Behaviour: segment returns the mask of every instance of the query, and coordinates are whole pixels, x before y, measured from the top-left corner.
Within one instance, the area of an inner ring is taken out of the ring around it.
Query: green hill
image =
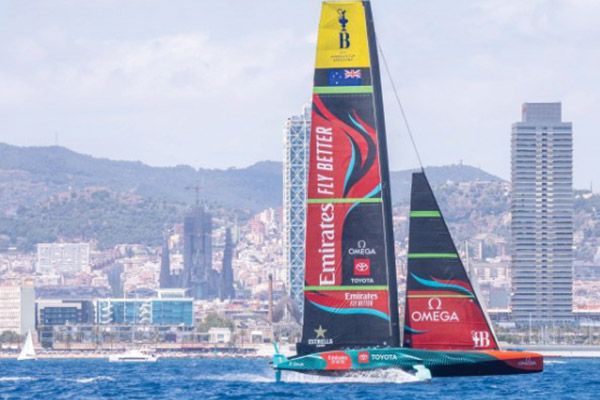
[[[62,147],[22,147],[0,144],[0,248],[15,245],[21,248],[30,248],[37,242],[64,239],[98,240],[100,247],[109,247],[117,243],[160,243],[162,230],[165,225],[181,221],[186,207],[194,202],[195,187],[199,187],[200,198],[206,201],[212,209],[220,209],[222,214],[233,213],[241,217],[271,207],[282,207],[282,166],[280,162],[264,161],[245,168],[215,169],[195,169],[189,166],[153,167],[140,162],[116,161],[80,154]],[[476,168],[463,165],[426,168],[433,186],[437,186],[446,182],[499,181],[496,177]],[[395,202],[405,203],[408,199],[411,171],[391,172],[393,195]]]

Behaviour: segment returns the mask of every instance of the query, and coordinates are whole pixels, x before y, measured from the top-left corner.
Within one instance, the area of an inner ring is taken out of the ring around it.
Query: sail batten
[[[318,38],[314,80],[307,191],[307,211],[305,269],[305,303],[302,341],[298,345],[298,354],[304,354],[331,349],[361,346],[399,346],[398,316],[389,182],[381,92],[376,46],[370,6],[367,1],[323,1]]]
[[[373,198],[367,197],[365,198],[327,198],[307,199],[307,204],[313,204],[336,203],[346,203],[350,204],[361,203],[381,203],[383,199],[379,198]]]
[[[320,94],[350,94],[354,93],[358,94],[367,93],[373,93],[373,86],[344,86],[330,87],[324,86],[326,87],[314,87],[313,93]]]

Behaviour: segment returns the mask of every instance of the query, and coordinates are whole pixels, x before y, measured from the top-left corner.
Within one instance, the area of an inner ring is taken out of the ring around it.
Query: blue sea
[[[544,373],[531,375],[457,378],[435,378],[429,382],[419,382],[399,371],[388,376],[349,378],[342,382],[303,375],[290,375],[283,378],[288,381],[276,384],[267,360],[259,359],[161,359],[157,363],[139,364],[118,364],[86,359],[82,360],[42,360],[30,362],[19,362],[12,360],[0,360],[0,399],[174,399],[178,400],[191,399],[201,400],[218,399],[334,399],[338,400],[399,398],[432,400],[439,399],[483,400],[490,399],[600,399],[600,359],[579,359],[549,360]]]

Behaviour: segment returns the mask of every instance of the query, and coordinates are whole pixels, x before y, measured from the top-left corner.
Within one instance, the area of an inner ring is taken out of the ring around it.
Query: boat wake
[[[559,364],[566,364],[567,362],[568,361],[560,360],[544,360],[544,364],[546,365]]]
[[[284,371],[282,375],[282,381],[288,383],[313,383],[317,384],[344,383],[371,383],[375,384],[384,383],[391,384],[389,383],[397,384],[423,382],[428,382],[430,378],[414,375],[401,369],[387,369],[383,370],[363,371],[352,372],[338,377],[306,374],[290,371]]]

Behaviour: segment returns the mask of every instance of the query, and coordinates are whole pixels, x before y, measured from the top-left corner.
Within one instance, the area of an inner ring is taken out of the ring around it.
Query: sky
[[[283,123],[310,100],[320,2],[316,0],[142,0],[76,0],[0,1],[0,142],[23,146],[61,145],[82,153],[119,160],[138,160],[154,166],[188,165],[207,168],[244,167],[261,160],[281,160],[283,152]],[[522,102],[563,102],[563,119],[574,123],[574,182],[577,189],[600,185],[599,159],[600,147],[600,0],[454,0],[372,0],[376,29],[425,165],[469,164],[508,179],[510,174],[510,125],[519,120]],[[418,167],[392,94],[387,76],[382,76],[391,167],[395,170]]]

